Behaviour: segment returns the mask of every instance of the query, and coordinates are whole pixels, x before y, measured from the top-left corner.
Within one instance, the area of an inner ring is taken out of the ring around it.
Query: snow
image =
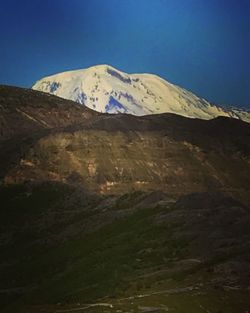
[[[250,122],[250,113],[235,109],[233,110],[227,110],[221,107],[210,104],[209,102],[182,88],[172,84],[156,75],[150,74],[128,74],[118,70],[108,65],[98,65],[85,69],[65,72],[42,78],[31,88],[41,91],[56,95],[63,98],[72,100],[85,105],[90,108],[100,112],[115,113],[128,113],[136,115],[143,115],[169,112],[189,117],[195,118],[210,119],[219,116],[229,116],[241,119]]]

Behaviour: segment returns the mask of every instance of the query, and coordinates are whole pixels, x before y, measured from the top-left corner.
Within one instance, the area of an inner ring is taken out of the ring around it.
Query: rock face
[[[82,104],[96,111],[110,113],[127,113],[140,116],[141,115],[156,114],[169,112],[193,118],[210,119],[219,116],[233,117],[239,119],[250,122],[250,113],[243,110],[235,109],[229,110],[212,104],[198,96],[155,75],[149,74],[127,74],[107,65],[98,65],[86,69],[64,72],[43,78],[34,84],[33,89],[56,95],[63,98],[72,100]]]
[[[248,190],[250,183],[250,165],[249,161],[250,149],[250,125],[239,120],[226,118],[219,118],[209,121],[185,118],[177,115],[167,114],[138,117],[123,114],[113,115],[99,114],[81,107],[75,103],[66,101],[37,92],[31,91],[24,91],[20,89],[17,93],[17,99],[27,97],[25,103],[32,103],[32,119],[38,119],[41,109],[35,105],[37,97],[59,101],[56,116],[59,116],[58,124],[52,121],[52,113],[46,121],[51,123],[50,128],[39,124],[35,133],[27,132],[22,141],[17,140],[18,136],[12,136],[9,140],[1,140],[1,150],[0,159],[5,166],[1,168],[2,179],[7,183],[14,183],[28,181],[56,181],[79,185],[90,191],[106,194],[119,194],[136,190],[162,190],[173,195],[178,195],[209,190],[222,190],[246,202],[249,201]],[[5,120],[9,120],[19,112],[20,106],[15,104],[15,98],[11,97],[6,100],[15,110],[5,113]],[[16,125],[9,125],[9,132],[13,133]],[[68,115],[72,116],[65,125],[64,117]],[[30,118],[27,118],[22,127],[30,124]],[[83,123],[78,124],[82,114],[85,119]],[[49,112],[52,112],[51,104],[47,104]]]

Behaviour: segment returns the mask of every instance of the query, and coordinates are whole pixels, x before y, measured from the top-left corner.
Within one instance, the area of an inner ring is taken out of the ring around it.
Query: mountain
[[[249,230],[250,214],[250,124],[233,118],[220,117],[210,120],[193,119],[169,113],[140,116],[99,113],[77,103],[38,91],[0,85],[0,278],[0,311],[6,313],[53,313],[78,311],[116,313],[174,312],[179,313],[225,312],[236,313],[249,311],[250,301],[250,234]]]
[[[237,118],[245,121],[250,122],[250,113],[239,109],[227,109],[214,105],[190,92],[178,86],[172,84],[163,79],[158,76],[150,74],[127,74],[107,65],[98,65],[86,69],[64,72],[43,78],[34,84],[33,89],[56,95],[63,98],[72,100],[82,104],[96,111],[110,113],[127,113],[140,116],[143,115],[163,113],[169,112],[193,118],[210,119],[219,116],[224,116]]]

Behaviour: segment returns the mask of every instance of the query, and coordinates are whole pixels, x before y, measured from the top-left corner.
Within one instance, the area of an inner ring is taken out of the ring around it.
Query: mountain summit
[[[163,79],[158,76],[151,74],[128,74],[107,65],[99,65],[85,69],[70,71],[57,74],[43,78],[37,82],[32,88],[36,90],[56,95],[63,98],[75,101],[99,112],[114,113],[127,113],[140,116],[145,115],[169,112],[189,117],[205,119],[210,119],[219,116],[224,116],[237,118],[245,121],[250,122],[250,113],[235,109],[230,110],[214,105],[190,92]]]

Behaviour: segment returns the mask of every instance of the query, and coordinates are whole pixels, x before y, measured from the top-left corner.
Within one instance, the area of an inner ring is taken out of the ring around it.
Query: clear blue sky
[[[0,83],[28,87],[41,77],[66,70],[82,68],[105,63],[127,72],[148,72],[155,73],[174,83],[186,88],[211,101],[220,104],[229,104],[246,106],[250,109],[250,0],[245,0],[0,0]]]

